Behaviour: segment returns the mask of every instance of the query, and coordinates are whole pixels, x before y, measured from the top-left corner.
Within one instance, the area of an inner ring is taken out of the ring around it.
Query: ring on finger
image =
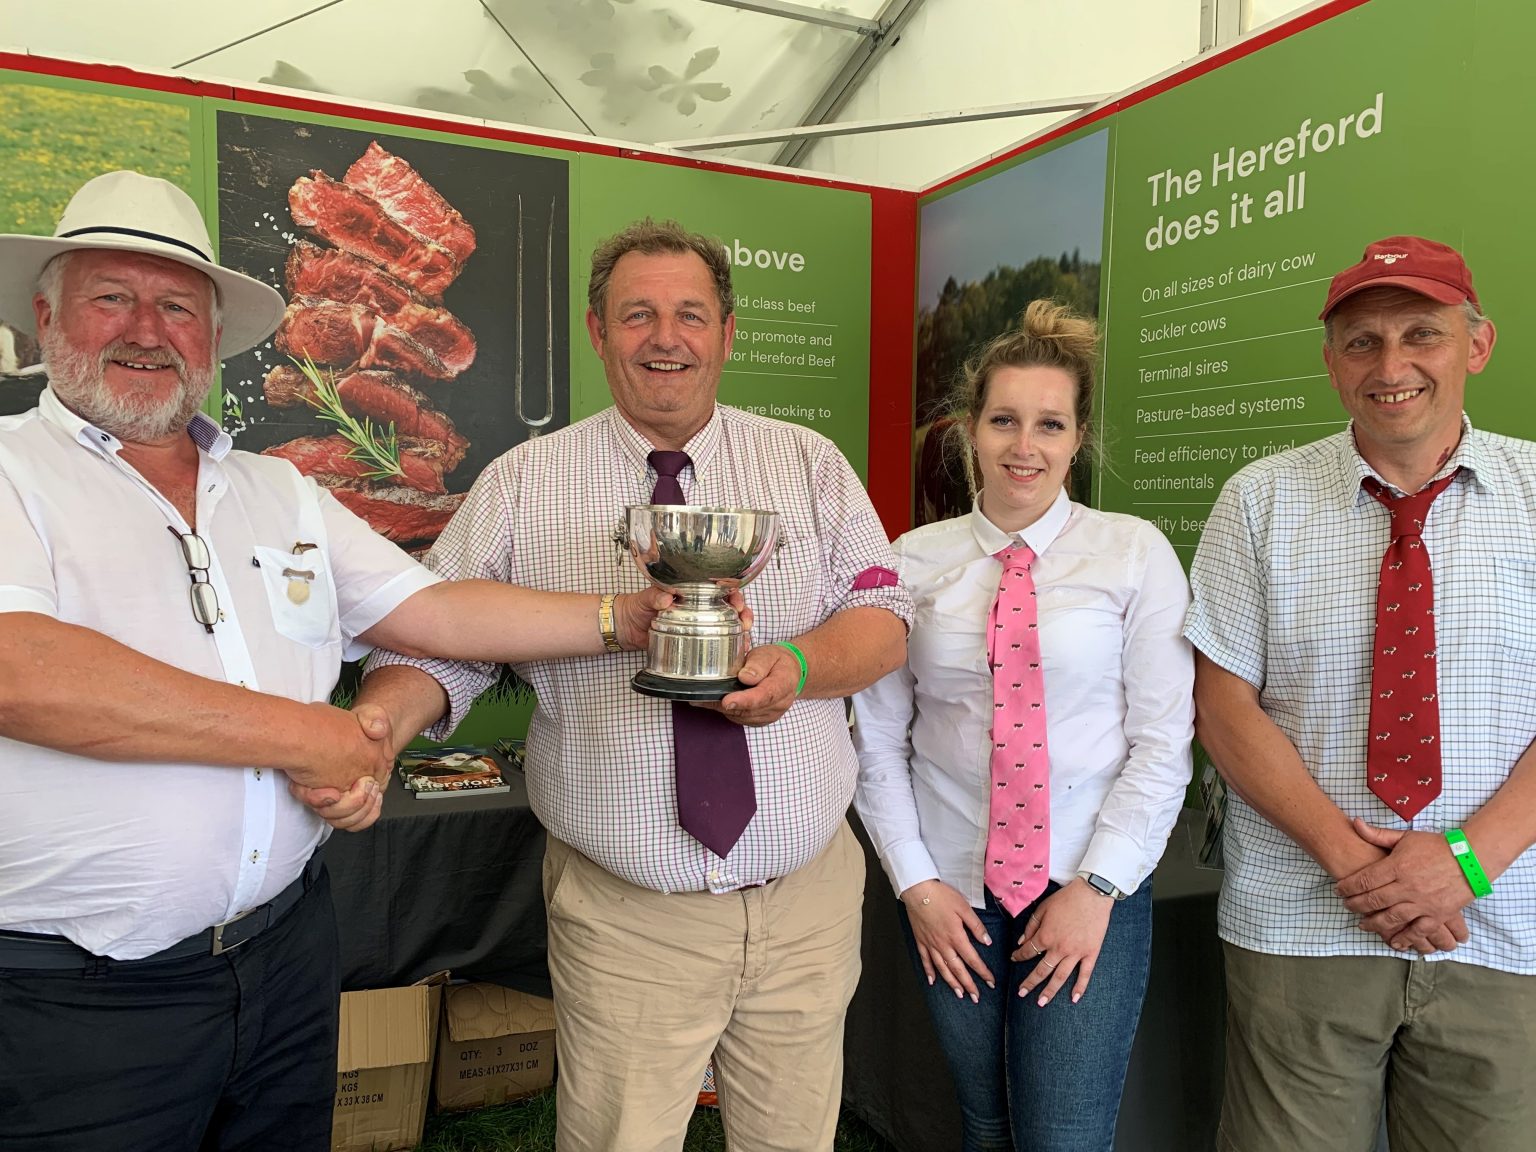
[[[1034,955],[1038,957],[1044,955],[1045,950],[1037,944],[1030,945],[1034,948]]]
[[[1045,966],[1053,970],[1057,967],[1057,964],[1042,959],[1040,962]]]

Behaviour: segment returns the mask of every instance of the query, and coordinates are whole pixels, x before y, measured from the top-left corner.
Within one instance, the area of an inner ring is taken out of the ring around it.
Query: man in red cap
[[[1225,827],[1226,872],[1219,912],[1229,996],[1226,1089],[1218,1146],[1225,1152],[1373,1150],[1384,1105],[1392,1150],[1465,1148],[1501,1152],[1529,1149],[1536,1118],[1536,837],[1536,486],[1536,444],[1475,430],[1463,412],[1466,379],[1486,367],[1496,341],[1461,255],[1442,243],[1401,235],[1377,242],[1332,281],[1323,311],[1327,373],[1352,421],[1345,432],[1257,461],[1231,477],[1211,513],[1191,570],[1193,602],[1184,632],[1197,649],[1197,734],[1231,789]]]

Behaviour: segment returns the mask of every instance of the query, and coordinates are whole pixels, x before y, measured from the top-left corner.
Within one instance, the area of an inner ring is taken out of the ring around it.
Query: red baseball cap
[[[1367,245],[1360,262],[1338,273],[1331,282],[1326,301],[1318,319],[1324,319],[1345,299],[1365,289],[1387,286],[1401,287],[1447,305],[1469,301],[1481,311],[1470,271],[1459,252],[1445,244],[1415,236],[1394,236]]]

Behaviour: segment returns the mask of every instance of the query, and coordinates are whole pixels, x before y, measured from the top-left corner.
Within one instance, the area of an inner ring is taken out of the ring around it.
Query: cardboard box
[[[555,1019],[552,1001],[492,984],[472,983],[450,986],[445,990],[434,1087],[436,1108],[441,1111],[472,1109],[499,1104],[538,1092],[553,1084],[555,1068]]]
[[[440,1011],[440,995],[449,973],[437,972],[412,986],[342,993],[340,1007],[337,1090],[333,1122],[332,1152],[383,1152],[414,1148],[422,1138]]]

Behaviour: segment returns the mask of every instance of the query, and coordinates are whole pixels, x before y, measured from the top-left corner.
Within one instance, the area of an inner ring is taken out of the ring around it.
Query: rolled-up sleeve
[[[513,542],[508,526],[514,475],[505,455],[481,472],[466,498],[425,558],[425,566],[443,580],[482,579],[509,582]],[[410,665],[428,674],[440,684],[448,696],[449,706],[443,718],[423,734],[430,740],[444,741],[465,717],[474,701],[498,678],[498,667],[496,663],[409,657],[380,648],[368,659],[366,673],[391,664]]]
[[[822,620],[851,607],[874,607],[889,610],[910,630],[914,610],[910,593],[900,581],[869,587],[859,587],[859,577],[874,567],[897,571],[897,559],[866,491],[851,466],[829,440],[813,464],[812,476],[813,490],[817,496],[818,538],[824,542],[823,560],[828,574],[826,600],[822,607]]]

